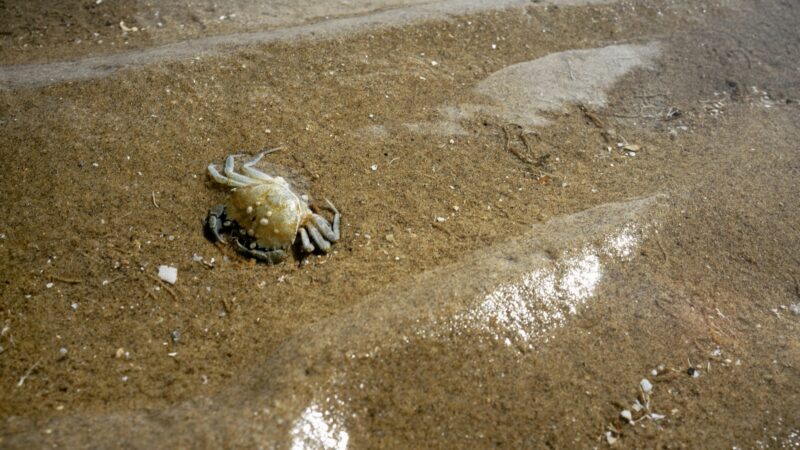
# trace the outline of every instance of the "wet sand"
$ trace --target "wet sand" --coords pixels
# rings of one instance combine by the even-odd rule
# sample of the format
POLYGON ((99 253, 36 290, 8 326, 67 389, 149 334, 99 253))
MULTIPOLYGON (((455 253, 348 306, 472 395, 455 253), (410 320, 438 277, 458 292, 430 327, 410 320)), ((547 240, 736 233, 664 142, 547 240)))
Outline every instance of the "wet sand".
MULTIPOLYGON (((629 2, 616 4, 560 6, 532 4, 346 33, 327 39, 275 41, 234 48, 204 57, 163 60, 96 78, 0 91, 4 214, 0 220, 0 328, 1 443, 5 446, 253 447, 585 447, 796 448, 800 443, 800 323, 799 157, 798 7, 757 2, 629 2), (343 213, 343 237, 331 254, 297 258, 273 267, 247 261, 203 238, 201 220, 227 194, 207 180, 204 167, 232 153, 250 153, 285 145, 260 166, 296 181, 313 199, 331 198, 343 213), (178 267, 178 283, 166 285, 155 276, 161 263, 178 267), (635 424, 619 416, 627 409, 635 424)), ((59 61, 56 54, 44 52, 41 61, 59 61)))

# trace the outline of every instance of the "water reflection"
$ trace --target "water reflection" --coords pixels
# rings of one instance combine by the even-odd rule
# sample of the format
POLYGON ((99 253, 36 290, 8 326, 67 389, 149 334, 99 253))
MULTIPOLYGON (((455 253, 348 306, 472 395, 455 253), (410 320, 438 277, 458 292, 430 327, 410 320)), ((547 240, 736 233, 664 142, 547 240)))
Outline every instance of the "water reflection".
POLYGON ((577 314, 579 308, 594 296, 603 276, 603 265, 613 260, 630 258, 641 240, 643 229, 633 224, 627 224, 618 231, 600 240, 601 244, 586 246, 555 262, 550 261, 542 263, 539 267, 524 274, 518 281, 500 285, 492 291, 475 307, 421 332, 426 337, 440 337, 448 333, 459 335, 465 332, 481 331, 508 345, 522 345, 532 348, 535 342, 548 342, 554 330, 564 326, 570 316, 577 314))
POLYGON ((291 430, 292 450, 344 450, 348 447, 349 435, 344 428, 341 420, 334 410, 329 409, 323 410, 317 403, 313 403, 305 409, 294 423, 291 430))
POLYGON ((619 233, 609 236, 606 241, 605 253, 623 259, 627 259, 631 257, 640 240, 641 231, 637 233, 636 228, 632 225, 626 225, 619 233))
MULTIPOLYGON (((582 243, 563 250, 558 258, 550 258, 536 251, 514 261, 527 261, 521 266, 492 265, 491 261, 478 267, 486 274, 501 273, 510 269, 520 274, 513 281, 497 285, 486 294, 476 298, 471 296, 454 311, 448 307, 453 299, 443 296, 432 303, 433 314, 420 316, 414 319, 418 328, 413 330, 418 338, 448 341, 458 337, 475 338, 486 338, 503 343, 512 350, 540 346, 553 338, 555 330, 568 325, 571 317, 577 314, 596 296, 610 264, 616 261, 632 259, 644 236, 646 227, 634 221, 620 220, 619 227, 603 227, 606 232, 576 240, 582 243), (530 270, 516 271, 526 267, 530 270)), ((349 411, 352 406, 352 389, 341 390, 342 383, 351 386, 361 386, 369 379, 370 369, 360 372, 361 358, 373 359, 383 347, 379 345, 357 352, 351 349, 343 353, 355 366, 340 367, 343 380, 327 379, 321 391, 329 394, 324 400, 311 402, 294 421, 290 430, 293 449, 331 449, 342 450, 348 447, 350 435, 345 426, 347 417, 342 411, 349 411)), ((397 336, 407 346, 412 341, 407 335, 397 336)), ((455 283, 463 273, 459 272, 453 277, 455 283)))

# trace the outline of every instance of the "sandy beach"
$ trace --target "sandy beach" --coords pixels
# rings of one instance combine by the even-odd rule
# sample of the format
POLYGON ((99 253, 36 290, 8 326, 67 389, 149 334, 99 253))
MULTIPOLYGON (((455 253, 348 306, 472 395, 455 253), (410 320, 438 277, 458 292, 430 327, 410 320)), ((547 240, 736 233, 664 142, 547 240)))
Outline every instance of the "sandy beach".
POLYGON ((61 3, 5 1, 0 26, 0 199, 0 448, 605 448, 800 448, 800 44, 800 6, 791 2, 729 1, 359 1, 329 3, 268 1, 129 2, 69 0, 61 3), (284 178, 315 207, 330 199, 342 213, 341 238, 328 253, 306 254, 295 244, 287 261, 271 266, 244 257, 226 243, 211 243, 202 224, 210 208, 231 194, 208 177, 207 168, 233 154, 237 164, 276 146, 257 168, 284 178), (160 265, 177 269, 175 284, 159 278, 160 265))

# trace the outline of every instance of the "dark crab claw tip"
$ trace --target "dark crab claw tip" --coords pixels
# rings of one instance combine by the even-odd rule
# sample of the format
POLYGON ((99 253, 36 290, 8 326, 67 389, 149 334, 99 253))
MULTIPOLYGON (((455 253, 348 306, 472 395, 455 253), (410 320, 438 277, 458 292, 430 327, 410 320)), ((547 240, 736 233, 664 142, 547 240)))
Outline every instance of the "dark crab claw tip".
POLYGON ((214 222, 218 219, 210 218, 205 224, 205 231, 206 237, 214 243, 218 242, 222 243, 226 243, 224 239, 219 232, 220 227, 214 222))
POLYGON ((223 227, 223 221, 225 206, 220 204, 210 208, 209 212, 204 222, 204 227, 207 237, 214 242, 225 242, 220 233, 223 227))

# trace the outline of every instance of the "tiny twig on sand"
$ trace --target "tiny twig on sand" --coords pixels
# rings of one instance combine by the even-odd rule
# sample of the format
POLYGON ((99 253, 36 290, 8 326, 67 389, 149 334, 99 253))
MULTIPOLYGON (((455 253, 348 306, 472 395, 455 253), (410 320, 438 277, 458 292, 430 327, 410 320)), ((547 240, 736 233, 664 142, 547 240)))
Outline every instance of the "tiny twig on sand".
POLYGON ((175 292, 170 287, 166 285, 166 282, 150 274, 147 274, 147 276, 155 281, 169 293, 175 301, 179 301, 179 298, 175 292))
POLYGON ((668 259, 667 253, 661 242, 660 238, 657 236, 655 240, 658 246, 662 253, 663 259, 665 261, 669 260, 668 259))
POLYGON ((433 228, 434 228, 445 233, 446 234, 450 236, 452 236, 452 233, 438 223, 434 223, 432 224, 433 228))
POLYGON ((585 105, 581 104, 579 108, 586 118, 590 120, 596 128, 600 130, 602 136, 608 145, 615 141, 614 137, 605 124, 596 114, 588 109, 585 105))
POLYGON ((597 128, 601 129, 605 129, 605 125, 599 117, 594 113, 588 109, 585 105, 581 104, 579 108, 586 118, 588 118, 597 128))
POLYGON ((158 208, 159 208, 159 206, 156 201, 155 191, 153 191, 151 195, 152 201, 155 207, 158 208))
POLYGON ((17 384, 17 387, 22 387, 26 380, 31 374, 39 365, 41 363, 42 359, 41 358, 33 364, 19 380, 17 384))
POLYGON ((162 287, 167 291, 176 302, 180 300, 179 299, 176 293, 168 286, 162 283, 163 285, 162 287))
POLYGON ((83 280, 73 279, 67 278, 52 274, 51 274, 47 277, 52 281, 57 281, 69 284, 81 284, 83 280))
POLYGON ((506 126, 502 126, 506 139, 505 144, 505 149, 512 154, 521 161, 527 164, 533 165, 535 163, 531 159, 523 155, 516 150, 511 144, 511 134, 506 126))

